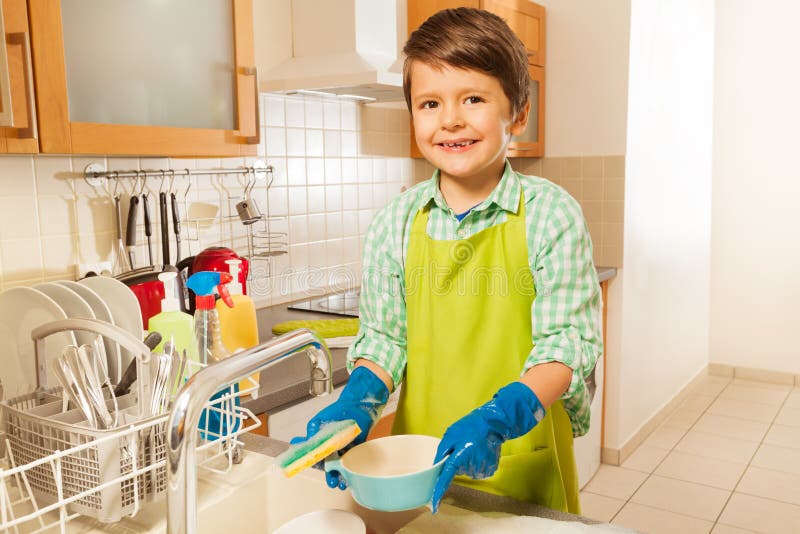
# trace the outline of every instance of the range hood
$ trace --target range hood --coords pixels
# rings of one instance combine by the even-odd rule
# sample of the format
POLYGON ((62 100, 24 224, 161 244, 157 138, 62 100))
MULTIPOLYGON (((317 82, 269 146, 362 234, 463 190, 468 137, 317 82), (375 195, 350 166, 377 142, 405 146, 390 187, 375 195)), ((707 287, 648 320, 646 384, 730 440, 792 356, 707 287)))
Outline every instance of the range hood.
POLYGON ((300 91, 312 91, 351 97, 373 101, 392 101, 403 100, 402 87, 402 65, 401 50, 407 36, 407 0, 291 0, 292 57, 263 74, 262 89, 273 92, 290 93, 300 91))

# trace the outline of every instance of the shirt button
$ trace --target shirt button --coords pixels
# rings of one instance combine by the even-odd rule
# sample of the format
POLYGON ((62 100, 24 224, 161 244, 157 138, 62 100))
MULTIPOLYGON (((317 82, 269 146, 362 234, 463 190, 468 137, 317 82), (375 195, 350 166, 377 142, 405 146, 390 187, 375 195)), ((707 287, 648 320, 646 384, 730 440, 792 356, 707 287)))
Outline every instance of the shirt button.
POLYGON ((462 228, 457 231, 457 235, 460 237, 466 237, 467 233, 467 230, 462 228))

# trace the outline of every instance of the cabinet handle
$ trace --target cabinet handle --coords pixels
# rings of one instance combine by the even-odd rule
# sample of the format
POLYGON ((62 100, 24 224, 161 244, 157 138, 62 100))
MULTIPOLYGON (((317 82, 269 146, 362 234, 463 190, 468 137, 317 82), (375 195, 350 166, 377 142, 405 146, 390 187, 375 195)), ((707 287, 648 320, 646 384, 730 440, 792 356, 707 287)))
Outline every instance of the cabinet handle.
POLYGON ((246 137, 246 142, 249 144, 261 144, 260 112, 259 93, 259 82, 258 67, 245 67, 242 72, 246 75, 250 75, 254 76, 254 81, 255 125, 255 135, 246 137))
POLYGON ((5 28, 2 9, 0 7, 0 127, 14 127, 14 121, 11 89, 10 84, 10 71, 6 47, 5 28))
MULTIPOLYGON (((28 32, 8 33, 8 41, 23 46, 24 50, 23 54, 25 83, 28 100, 27 110, 29 127, 25 128, 19 128, 21 138, 38 139, 38 133, 36 109, 33 80, 30 39, 28 32)), ((4 71, 0 73, 0 85, 4 86, 2 98, 3 104, 3 112, 0 118, 9 115, 6 121, 0 121, 0 125, 4 126, 15 127, 13 114, 12 97, 10 87, 10 73, 8 67, 7 55, 3 52, 3 58, 5 65, 4 71)), ((0 35, 5 36, 4 29, 2 25, 2 17, 0 17, 0 35)))

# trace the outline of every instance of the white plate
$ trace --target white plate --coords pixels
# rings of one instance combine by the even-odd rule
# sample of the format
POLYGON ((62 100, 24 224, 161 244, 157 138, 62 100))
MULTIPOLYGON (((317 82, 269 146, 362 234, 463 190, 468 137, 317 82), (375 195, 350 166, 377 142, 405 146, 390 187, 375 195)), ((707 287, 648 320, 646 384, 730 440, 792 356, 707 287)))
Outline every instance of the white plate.
POLYGON ((352 512, 333 509, 324 509, 308 513, 295 518, 284 524, 276 530, 273 534, 303 534, 307 533, 324 534, 363 534, 367 531, 365 524, 359 516, 352 512))
MULTIPOLYGON (((68 318, 84 318, 95 319, 96 317, 92 309, 85 300, 76 293, 70 289, 55 283, 47 282, 32 287, 43 293, 54 300, 64 311, 68 318)), ((79 345, 87 344, 91 344, 96 336, 88 332, 75 330, 75 337, 79 345)))
MULTIPOLYGON (((34 344, 30 333, 34 328, 53 321, 66 319, 67 315, 55 301, 41 292, 29 287, 14 287, 0 293, 0 376, 4 387, 5 397, 9 398, 33 391, 37 386, 34 344)), ((72 332, 60 332, 47 337, 45 343, 45 360, 49 376, 50 362, 58 356, 68 344, 76 345, 76 339, 72 332)), ((52 380, 40 385, 54 386, 52 380)))
MULTIPOLYGON (((84 285, 95 291, 105 302, 110 310, 115 324, 134 335, 139 340, 143 340, 143 326, 141 312, 137 298, 131 289, 121 282, 113 278, 102 276, 83 278, 79 283, 84 285)), ((133 357, 129 352, 123 349, 119 362, 109 362, 109 375, 113 383, 118 383, 124 371, 133 357)))
MULTIPOLYGON (((54 282, 72 290, 80 296, 92 309, 97 319, 111 324, 115 324, 110 310, 104 301, 95 291, 88 287, 73 281, 66 280, 62 280, 54 282)), ((120 366, 121 356, 121 349, 116 343, 104 337, 104 341, 109 369, 112 365, 115 369, 120 366)))

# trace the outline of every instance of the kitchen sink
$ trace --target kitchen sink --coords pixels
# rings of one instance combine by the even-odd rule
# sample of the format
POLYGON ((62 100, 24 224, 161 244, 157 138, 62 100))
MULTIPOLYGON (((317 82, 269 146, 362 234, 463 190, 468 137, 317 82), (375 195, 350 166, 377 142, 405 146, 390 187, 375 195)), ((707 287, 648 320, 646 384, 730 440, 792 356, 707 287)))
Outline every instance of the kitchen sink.
MULTIPOLYGON (((234 466, 227 474, 216 474, 202 470, 198 482, 198 531, 202 533, 270 533, 291 519, 308 512, 327 508, 353 511, 365 521, 369 531, 377 534, 392 533, 421 514, 428 513, 426 508, 390 513, 372 511, 359 506, 351 497, 349 492, 335 491, 327 487, 323 471, 309 468, 288 480, 274 464, 272 457, 247 450, 242 464, 234 466)), ((128 517, 116 524, 104 525, 87 518, 79 518, 67 523, 67 532, 84 534, 109 533, 166 533, 166 504, 164 500, 143 507, 139 514, 132 518, 128 517)))

